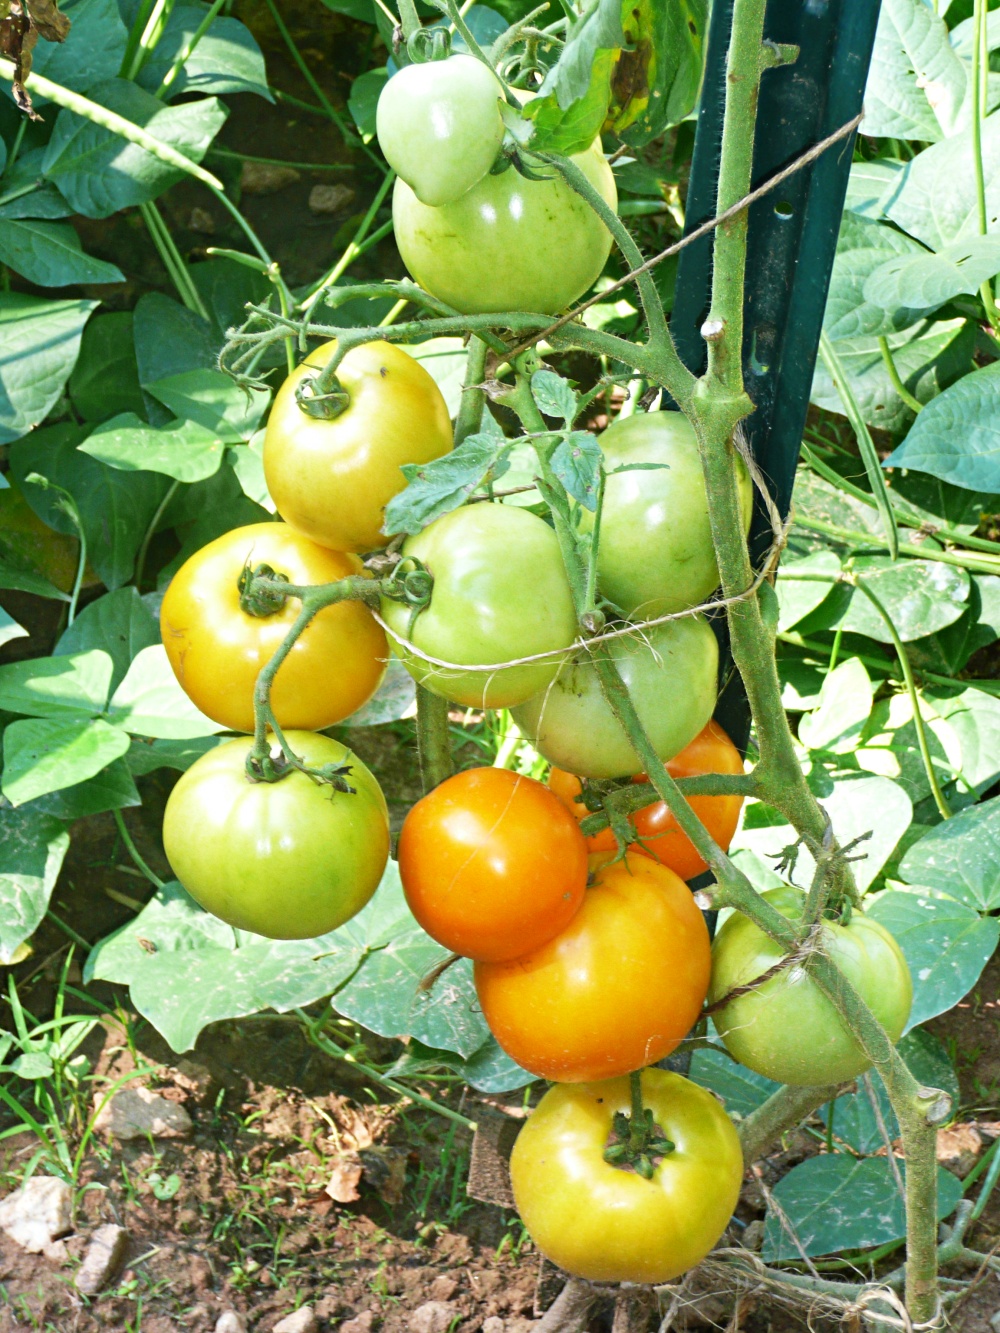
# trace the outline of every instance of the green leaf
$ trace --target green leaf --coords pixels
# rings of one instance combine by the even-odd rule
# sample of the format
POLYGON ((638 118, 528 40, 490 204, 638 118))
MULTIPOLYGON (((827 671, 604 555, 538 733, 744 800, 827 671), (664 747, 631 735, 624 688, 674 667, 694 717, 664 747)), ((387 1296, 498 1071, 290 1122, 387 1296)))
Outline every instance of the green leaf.
POLYGON ((845 203, 845 209, 856 216, 876 220, 882 217, 881 200, 903 166, 902 162, 894 158, 880 158, 875 160, 855 162, 851 166, 845 203))
MULTIPOLYGON (((958 768, 962 782, 979 796, 1000 777, 1000 699, 974 687, 970 687, 947 696, 928 694, 924 696, 947 722, 958 742, 960 753, 958 768)), ((962 897, 949 888, 954 897, 962 897)))
POLYGON ((384 529, 388 533, 418 533, 435 519, 456 509, 489 480, 494 480, 506 473, 509 442, 490 433, 481 432, 469 436, 453 451, 427 464, 404 464, 402 470, 408 481, 407 487, 393 498, 386 507, 384 529))
POLYGON ((220 436, 192 421, 173 421, 159 428, 149 426, 133 413, 126 413, 103 423, 79 446, 80 450, 108 466, 124 472, 154 472, 188 483, 204 480, 217 472, 222 462, 226 445, 220 436))
POLYGON ((63 717, 39 719, 29 718, 8 724, 3 736, 4 763, 1 787, 4 795, 15 807, 50 793, 79 784, 94 776, 129 749, 129 740, 126 734, 100 719, 63 717))
POLYGON ((103 711, 108 696, 113 669, 113 660, 107 652, 95 648, 58 657, 36 658, 0 666, 0 697, 7 712, 45 718, 64 716, 95 715, 103 711))
MULTIPOLYGON (((58 113, 44 159, 44 171, 76 211, 93 218, 104 218, 121 209, 148 201, 183 178, 183 174, 135 144, 123 140, 111 131, 64 108, 58 113)), ((114 78, 88 88, 88 98, 146 129, 149 133, 199 163, 226 118, 227 109, 213 97, 169 107, 128 80, 114 78)))
POLYGON ((544 369, 535 372, 531 378, 531 389, 537 406, 544 415, 562 420, 567 427, 571 426, 578 412, 578 395, 566 379, 550 370, 544 369))
POLYGON ((70 597, 38 572, 36 568, 16 552, 4 549, 3 536, 0 532, 0 588, 15 590, 34 594, 46 598, 68 602, 70 597))
POLYGON ((184 422, 196 423, 205 430, 218 435, 228 444, 244 443, 257 428, 270 400, 270 390, 255 388, 245 389, 235 384, 229 376, 215 369, 198 368, 153 381, 143 379, 144 388, 184 422))
POLYGON ((1000 488, 1000 429, 996 409, 997 395, 1000 384, 1000 362, 994 362, 952 384, 920 413, 902 444, 885 461, 885 467, 903 467, 927 473, 959 486, 978 491, 994 491, 1000 488))
MULTIPOLYGON (((871 588, 887 611, 903 641, 907 642, 935 632, 954 622, 963 614, 970 589, 969 575, 961 568, 930 560, 906 559, 893 562, 888 556, 860 556, 855 558, 854 568, 858 578, 871 588)), ((884 643, 891 643, 891 636, 882 617, 864 594, 856 589, 839 623, 847 631, 855 632, 884 643)))
POLYGON ((217 736, 207 737, 197 737, 179 741, 165 739, 153 740, 134 737, 125 760, 130 772, 136 776, 141 776, 164 767, 185 771, 199 758, 226 738, 217 736))
POLYGON ((954 1007, 976 983, 1000 940, 1000 920, 994 917, 982 917, 970 906, 928 888, 913 887, 906 891, 889 890, 877 895, 867 909, 869 915, 888 929, 895 938, 906 957, 914 987, 914 999, 908 1029, 954 1007))
POLYGON ((274 513, 276 509, 267 489, 263 466, 263 451, 264 431, 258 429, 245 446, 230 446, 226 454, 226 460, 232 468, 243 492, 250 500, 274 513))
POLYGON ((112 810, 142 805, 142 800, 125 759, 116 759, 92 778, 38 798, 22 808, 46 814, 68 823, 78 819, 112 810))
MULTIPOLYGON (((270 101, 274 100, 268 88, 263 56, 255 39, 243 23, 232 17, 216 17, 182 65, 166 93, 170 100, 183 94, 202 93, 253 93, 270 101)), ((150 56, 137 78, 138 84, 154 93, 178 56, 194 36, 204 17, 204 8, 199 5, 178 5, 170 16, 150 56)))
POLYGON ((1000 796, 970 808, 936 826, 908 850, 900 864, 899 873, 905 880, 937 890, 977 911, 988 912, 1000 909, 1000 796))
POLYGON ((415 682, 413 678, 397 658, 390 658, 383 681, 371 699, 359 710, 342 721, 339 725, 350 728, 375 726, 413 715, 415 711, 415 682))
POLYGON ((427 370, 441 390, 451 417, 457 416, 461 403, 467 356, 467 349, 462 338, 443 337, 430 339, 424 342, 409 346, 405 350, 427 370))
POLYGON ((10 809, 0 806, 0 963, 9 964, 17 948, 33 934, 44 915, 69 844, 69 835, 59 821, 34 809, 10 809))
POLYGON ((14 165, 4 175, 0 194, 17 196, 0 206, 0 218, 18 218, 60 219, 71 216, 74 211, 54 185, 42 180, 42 165, 45 151, 44 146, 21 151, 14 165), (19 193, 28 186, 26 193, 19 193))
POLYGON ((728 1113, 745 1117, 765 1102, 781 1085, 733 1061, 724 1050, 702 1048, 692 1052, 689 1076, 692 1080, 716 1094, 723 1102, 728 1113))
MULTIPOLYGON (((0 648, 15 639, 22 637, 28 637, 29 632, 0 607, 0 648)), ((3 586, 2 572, 0 574, 0 586, 3 586)))
POLYGON ((681 123, 694 109, 701 86, 709 6, 702 0, 630 0, 622 5, 622 23, 628 47, 621 54, 613 76, 610 122, 621 139, 635 148, 644 146, 670 126, 681 123))
MULTIPOLYGON (((144 386, 193 370, 202 369, 217 369, 218 346, 209 322, 176 301, 160 293, 152 292, 140 298, 133 313, 135 349, 140 383, 144 386)), ((149 419, 160 425, 170 416, 157 401, 149 397, 159 415, 149 419)), ((197 265, 192 272, 215 267, 216 260, 210 265, 197 265)))
MULTIPOLYGON (((856 752, 856 761, 862 769, 894 779, 906 792, 915 805, 932 793, 919 746, 912 703, 908 693, 901 692, 879 702, 876 706, 863 745, 856 752)), ((951 781, 953 772, 961 766, 961 752, 958 739, 952 727, 938 713, 926 695, 921 695, 921 708, 927 745, 940 782, 944 785, 951 781)))
POLYGON ((31 1051, 21 1054, 12 1061, 10 1068, 18 1077, 27 1080, 35 1080, 49 1077, 52 1073, 54 1067, 51 1059, 46 1053, 38 1051, 31 1051))
POLYGON ((352 81, 348 98, 348 108, 361 135, 363 142, 368 143, 376 134, 376 111, 378 99, 388 79, 388 70, 383 66, 362 73, 352 81))
POLYGON ((16 292, 0 292, 0 444, 16 440, 41 422, 55 404, 77 360, 83 327, 98 302, 72 299, 53 301, 16 292))
POLYGON ((42 287, 59 287, 90 283, 109 284, 126 281, 117 266, 87 255, 83 250, 75 229, 69 224, 54 222, 0 218, 0 261, 30 282, 42 287))
POLYGON ((480 1049, 467 1059, 451 1051, 433 1049, 416 1040, 409 1041, 403 1053, 389 1071, 390 1075, 397 1078, 417 1077, 444 1069, 458 1073, 465 1082, 480 1091, 488 1093, 499 1093, 517 1090, 534 1082, 535 1077, 519 1066, 504 1053, 492 1036, 480 1049))
MULTIPOLYGON (((38 42, 33 51, 32 71, 76 91, 85 91, 94 84, 117 74, 125 52, 127 34, 116 0, 64 0, 60 7, 72 23, 69 35, 64 43, 38 42)), ((34 101, 45 106, 46 99, 34 94, 34 101)))
POLYGON ((592 512, 596 510, 602 456, 602 452, 596 437, 585 431, 573 431, 558 443, 549 460, 553 472, 573 499, 592 512))
POLYGON ((531 149, 569 156, 586 151, 600 132, 607 116, 611 95, 612 78, 619 52, 611 49, 597 49, 593 52, 589 84, 584 94, 563 105, 558 91, 559 81, 559 65, 555 66, 539 94, 523 108, 522 117, 533 122, 534 130, 530 143, 531 149))
POLYGON ((960 126, 968 89, 966 67, 949 43, 948 30, 942 18, 919 0, 883 0, 865 95, 865 133, 879 137, 935 141, 955 132, 960 126))
POLYGON ((959 294, 975 295, 984 281, 994 276, 1000 268, 1000 235, 974 237, 952 244, 937 254, 924 252, 889 259, 873 271, 864 284, 864 301, 893 313, 904 306, 929 312, 943 305, 959 294))
MULTIPOLYGON (((892 1167, 886 1157, 855 1158, 846 1154, 832 1153, 809 1158, 788 1172, 773 1188, 774 1199, 784 1215, 784 1222, 769 1208, 761 1257, 767 1262, 799 1259, 801 1254, 818 1255, 877 1246, 906 1236, 905 1204, 892 1167)), ((937 1217, 943 1219, 953 1211, 962 1195, 962 1184, 956 1177, 938 1167, 937 1217)), ((905 1181, 905 1162, 897 1158, 899 1177, 905 1181)))
POLYGON ((121 684, 115 692, 107 709, 108 719, 120 728, 141 736, 180 740, 213 734, 225 729, 199 711, 178 684, 163 647, 158 644, 143 649, 137 654, 121 684))
POLYGON ((93 649, 103 650, 112 660, 113 670, 108 689, 113 692, 124 678, 133 659, 141 650, 160 642, 158 624, 134 587, 126 587, 107 594, 88 604, 77 616, 73 623, 61 636, 54 650, 54 657, 59 658, 93 649))
MULTIPOLYGON (((820 550, 803 559, 782 562, 775 586, 780 608, 779 631, 786 631, 813 611, 824 601, 841 570, 841 560, 833 551, 820 550), (793 576, 797 573, 825 574, 831 578, 829 582, 806 580, 796 580, 793 576)), ((807 515, 812 511, 804 510, 807 515)))
POLYGON ((819 708, 805 715, 800 721, 798 732, 800 741, 809 749, 846 753, 854 749, 871 712, 873 697, 872 682, 863 664, 857 657, 846 660, 825 676, 820 693, 819 708))
POLYGON ((139 385, 133 337, 133 316, 130 311, 96 314, 85 326, 78 360, 69 381, 69 393, 76 411, 85 421, 99 422, 126 412, 141 412, 143 407, 142 393, 139 385))

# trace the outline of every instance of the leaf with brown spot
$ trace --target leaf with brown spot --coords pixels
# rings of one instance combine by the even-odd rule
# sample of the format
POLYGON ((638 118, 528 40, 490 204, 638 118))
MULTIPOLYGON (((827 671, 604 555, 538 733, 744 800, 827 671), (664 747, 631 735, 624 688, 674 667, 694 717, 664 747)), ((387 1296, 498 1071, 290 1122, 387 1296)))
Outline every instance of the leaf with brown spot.
POLYGON ((624 0, 622 7, 622 26, 626 41, 612 76, 611 102, 605 126, 634 147, 640 147, 686 117, 694 107, 700 88, 703 68, 707 7, 703 0, 624 0))
POLYGON ((40 36, 51 42, 63 42, 70 31, 70 20, 58 10, 57 0, 0 0, 0 53, 15 62, 15 70, 12 91, 15 102, 20 110, 34 120, 42 119, 34 110, 30 97, 24 85, 31 69, 31 53, 40 36))

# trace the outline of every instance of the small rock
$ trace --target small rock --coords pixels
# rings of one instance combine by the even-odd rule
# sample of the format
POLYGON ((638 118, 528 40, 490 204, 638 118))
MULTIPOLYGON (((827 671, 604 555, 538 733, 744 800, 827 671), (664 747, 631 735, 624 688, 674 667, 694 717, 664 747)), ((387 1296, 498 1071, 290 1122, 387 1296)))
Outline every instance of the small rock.
POLYGON ((370 1311, 366 1311, 338 1326, 338 1333, 371 1333, 375 1322, 375 1315, 370 1311))
POLYGON ((416 1308, 410 1317, 409 1326, 410 1333, 447 1333, 460 1311, 455 1304, 439 1301, 429 1301, 416 1308))
POLYGON ((308 1306, 304 1306, 283 1318, 273 1326, 272 1333, 316 1333, 318 1326, 318 1320, 312 1308, 308 1306))
POLYGON ((505 1329, 504 1320, 496 1316, 490 1316, 484 1322, 482 1326, 482 1333, 504 1333, 505 1329))
POLYGON ((24 1185, 6 1196, 0 1204, 0 1228, 27 1251, 41 1254, 58 1262, 66 1256, 65 1246, 57 1239, 72 1230, 72 1191, 67 1183, 55 1177, 37 1175, 31 1177, 24 1185))
POLYGON ((937 1160, 945 1168, 960 1178, 964 1178, 972 1168, 982 1151, 983 1141, 976 1125, 969 1123, 953 1125, 937 1132, 937 1160))
POLYGON ((458 1289, 459 1283, 452 1275, 443 1274, 434 1279, 429 1290, 429 1298, 433 1301, 448 1301, 453 1297, 458 1289))
POLYGON ((74 1281, 78 1291, 86 1295, 96 1294, 116 1272, 124 1258, 128 1243, 128 1234, 125 1228, 114 1224, 106 1224, 96 1229, 92 1235, 81 1265, 74 1281))
POLYGON ((990 1326, 999 1333, 1000 1333, 1000 1311, 998 1311, 990 1318, 990 1326))
POLYGON ((191 212, 188 224, 190 230, 201 234, 212 235, 215 231, 215 223, 211 214, 203 208, 195 207, 191 212))
POLYGON ((750 1222, 745 1228, 742 1235, 742 1243, 745 1248, 756 1251, 762 1247, 765 1229, 765 1223, 761 1220, 757 1219, 750 1222))
POLYGON ((325 1188, 325 1193, 336 1202, 345 1204, 355 1202, 360 1198, 359 1186, 363 1172, 362 1164, 356 1154, 343 1154, 333 1161, 331 1169, 331 1177, 325 1188))
POLYGON ((301 180, 300 173, 293 168, 249 161, 244 161, 241 173, 241 189, 243 193, 251 195, 265 195, 275 193, 301 180))
POLYGON ((215 1325, 214 1333, 247 1333, 246 1323, 238 1313, 228 1309, 220 1315, 215 1325))
POLYGON ((95 1128, 109 1133, 119 1140, 144 1139, 151 1135, 158 1138, 181 1137, 190 1134, 193 1128, 192 1121, 183 1106, 143 1087, 123 1089, 116 1093, 100 1111, 95 1120, 95 1128))
POLYGON ((356 191, 342 184, 334 185, 315 185, 309 194, 308 205, 311 211, 318 214, 332 215, 344 211, 354 200, 356 191))

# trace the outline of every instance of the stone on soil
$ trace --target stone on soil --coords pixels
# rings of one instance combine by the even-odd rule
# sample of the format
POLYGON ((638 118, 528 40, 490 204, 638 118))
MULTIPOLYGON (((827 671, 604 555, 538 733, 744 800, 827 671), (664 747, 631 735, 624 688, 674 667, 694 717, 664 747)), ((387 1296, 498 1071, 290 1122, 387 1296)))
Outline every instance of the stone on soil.
POLYGON ((57 1239, 72 1230, 72 1192, 69 1184, 55 1177, 37 1175, 31 1177, 23 1186, 9 1194, 0 1203, 0 1228, 27 1251, 34 1253, 41 1253, 53 1260, 65 1259, 65 1248, 57 1239))
POLYGON ((283 1318, 274 1325, 272 1333, 316 1333, 319 1327, 317 1318, 311 1307, 304 1306, 291 1314, 283 1318))
POLYGON ((96 1116, 95 1129, 109 1132, 118 1140, 144 1139, 151 1135, 155 1138, 183 1137, 191 1133, 193 1127, 191 1119, 182 1105, 146 1088, 125 1088, 116 1093, 96 1116))
POLYGON ((439 1301, 429 1301, 416 1308, 410 1317, 409 1327, 411 1333, 448 1333, 455 1319, 461 1312, 455 1304, 439 1301))
POLYGON ((115 1274, 123 1261, 128 1243, 128 1234, 125 1228, 114 1224, 106 1224, 96 1229, 91 1237, 82 1262, 75 1279, 75 1285, 78 1291, 86 1295, 96 1295, 115 1274))

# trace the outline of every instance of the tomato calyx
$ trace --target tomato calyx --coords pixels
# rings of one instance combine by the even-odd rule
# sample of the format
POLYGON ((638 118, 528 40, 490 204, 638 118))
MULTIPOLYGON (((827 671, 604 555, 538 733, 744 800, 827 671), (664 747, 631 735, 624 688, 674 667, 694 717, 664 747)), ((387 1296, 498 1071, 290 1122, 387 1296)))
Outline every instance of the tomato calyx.
POLYGON ((315 376, 304 376, 295 387, 295 400, 300 410, 305 414, 315 419, 334 420, 351 406, 351 397, 334 373, 327 375, 323 372, 315 376))
POLYGON ((238 580, 239 600, 240 609, 246 614, 262 619, 278 613, 284 608, 289 594, 274 584, 291 584, 288 576, 275 570, 265 562, 252 568, 248 559, 244 565, 238 580))
POLYGON ((411 63, 417 64, 445 60, 451 55, 451 33, 445 28, 420 28, 405 41, 405 49, 411 63))
POLYGON ((667 1138, 661 1127, 656 1123, 652 1109, 642 1106, 641 1083, 641 1070, 630 1074, 632 1105, 631 1115, 619 1111, 614 1113, 611 1130, 603 1154, 604 1161, 620 1170, 630 1170, 650 1181, 663 1159, 675 1150, 675 1144, 667 1138))
POLYGON ((276 752, 270 751, 263 755, 255 754, 253 750, 247 755, 246 772, 249 781, 272 783, 279 781, 294 771, 300 772, 318 784, 331 786, 335 791, 356 796, 358 790, 348 781, 353 765, 329 763, 313 767, 306 764, 284 746, 276 752))

